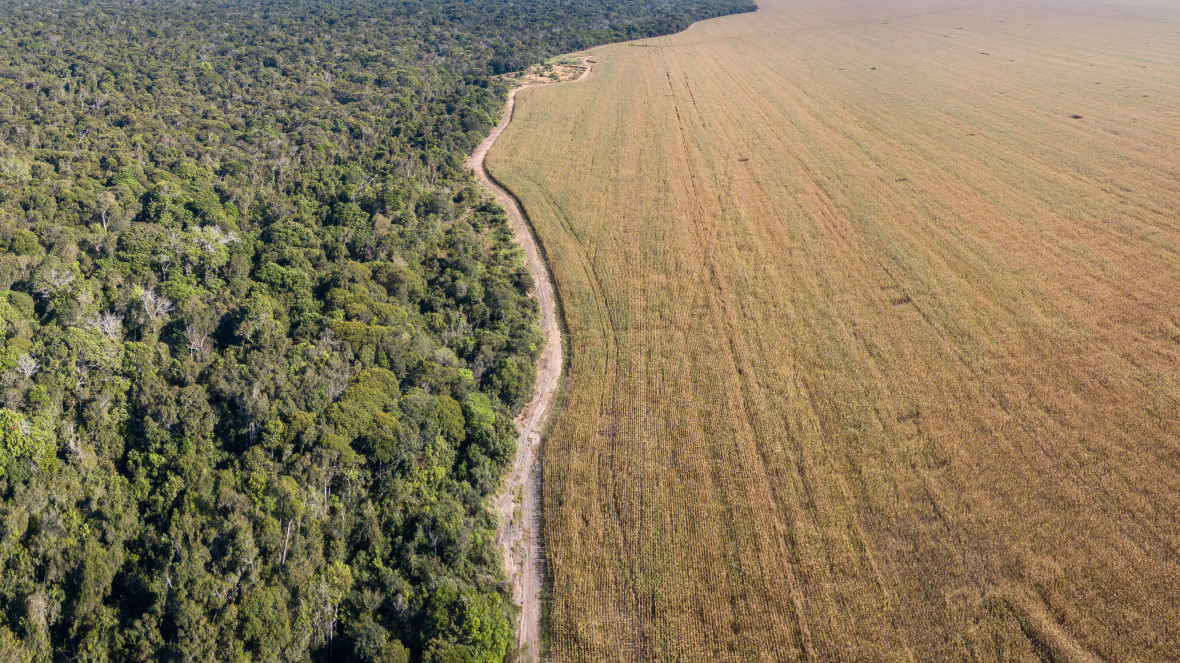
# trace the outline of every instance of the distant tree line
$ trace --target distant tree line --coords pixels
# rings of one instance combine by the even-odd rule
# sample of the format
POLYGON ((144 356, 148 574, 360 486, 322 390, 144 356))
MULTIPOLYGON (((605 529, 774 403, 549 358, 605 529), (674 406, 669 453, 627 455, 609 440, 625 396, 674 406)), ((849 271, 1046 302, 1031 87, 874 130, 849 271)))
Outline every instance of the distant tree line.
POLYGON ((283 0, 77 0, 0 2, 0 552, 0 661, 501 661, 513 656, 513 611, 493 539, 496 524, 486 505, 516 451, 512 418, 529 396, 541 340, 528 272, 501 209, 483 198, 461 164, 498 118, 507 91, 494 75, 593 44, 671 32, 701 18, 751 9, 738 0, 405 0, 392 2, 283 0))

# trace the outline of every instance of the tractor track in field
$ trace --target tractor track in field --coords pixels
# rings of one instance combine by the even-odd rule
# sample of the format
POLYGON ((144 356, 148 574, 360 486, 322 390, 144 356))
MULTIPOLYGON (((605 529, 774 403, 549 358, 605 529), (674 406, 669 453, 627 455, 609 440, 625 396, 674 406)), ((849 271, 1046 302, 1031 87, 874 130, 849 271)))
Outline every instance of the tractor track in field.
MULTIPOLYGON (((512 588, 513 600, 521 609, 516 628, 517 642, 526 660, 540 658, 542 599, 544 563, 540 539, 541 493, 540 441, 551 413, 558 390, 563 366, 561 327, 552 277, 541 248, 519 200, 492 177, 486 166, 487 153, 511 121, 517 92, 529 88, 562 83, 526 84, 511 90, 501 120, 466 162, 480 184, 506 208, 517 243, 525 250, 527 263, 536 283, 532 294, 538 301, 542 315, 541 326, 546 343, 537 362, 537 373, 533 395, 515 420, 519 433, 517 455, 502 491, 493 498, 492 506, 503 518, 495 540, 503 555, 506 573, 512 588)), ((584 80, 592 71, 594 62, 582 56, 584 72, 570 83, 584 80)))

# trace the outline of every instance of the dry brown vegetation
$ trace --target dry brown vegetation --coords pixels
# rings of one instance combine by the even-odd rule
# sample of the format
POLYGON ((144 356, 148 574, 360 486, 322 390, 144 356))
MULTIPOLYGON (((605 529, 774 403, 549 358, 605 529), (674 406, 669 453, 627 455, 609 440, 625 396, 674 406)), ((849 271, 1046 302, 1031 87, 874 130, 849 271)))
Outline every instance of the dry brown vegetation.
POLYGON ((570 360, 561 409, 543 452, 545 536, 552 584, 552 655, 556 661, 1005 660, 1180 660, 1180 133, 1180 9, 1173 3, 766 0, 760 13, 707 21, 677 36, 597 49, 595 73, 584 83, 523 91, 513 121, 488 159, 493 173, 524 201, 551 264, 568 326, 570 360))
POLYGON ((509 85, 516 86, 570 81, 575 80, 587 70, 587 66, 581 63, 560 61, 558 62, 534 65, 522 72, 518 72, 500 77, 509 85))

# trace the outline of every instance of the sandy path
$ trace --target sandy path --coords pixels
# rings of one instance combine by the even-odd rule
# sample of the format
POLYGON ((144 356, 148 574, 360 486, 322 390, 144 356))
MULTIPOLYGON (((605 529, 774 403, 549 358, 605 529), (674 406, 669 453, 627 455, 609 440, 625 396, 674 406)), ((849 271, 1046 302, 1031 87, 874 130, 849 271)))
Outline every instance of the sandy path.
MULTIPOLYGON (((485 166, 485 156, 511 120, 517 91, 525 88, 562 83, 548 83, 521 86, 509 92, 508 101, 500 122, 477 148, 466 163, 482 186, 493 194, 506 210, 518 244, 524 248, 535 283, 533 296, 537 298, 542 314, 541 326, 547 342, 537 362, 537 375, 533 396, 516 419, 519 435, 517 456, 508 476, 504 490, 492 500, 493 507, 504 517, 497 535, 497 544, 503 554, 506 572, 513 589, 513 599, 521 608, 517 629, 518 645, 527 653, 524 660, 537 660, 540 642, 541 594, 543 571, 539 537, 540 523, 540 472, 539 451, 541 436, 548 419, 559 385, 563 362, 562 341, 551 275, 520 205, 516 198, 492 179, 485 166)), ((581 58, 587 69, 574 82, 583 80, 590 74, 593 63, 581 58)))

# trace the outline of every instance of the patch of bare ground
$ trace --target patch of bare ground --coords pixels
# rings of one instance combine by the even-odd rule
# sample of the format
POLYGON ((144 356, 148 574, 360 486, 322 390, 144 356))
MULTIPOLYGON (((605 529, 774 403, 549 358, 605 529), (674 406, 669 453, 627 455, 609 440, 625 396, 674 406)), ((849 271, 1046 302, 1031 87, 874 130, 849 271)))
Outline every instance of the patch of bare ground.
POLYGON ((538 84, 544 84, 573 81, 578 79, 589 71, 590 65, 582 61, 577 64, 567 63, 559 63, 535 65, 523 71, 501 77, 507 84, 520 87, 538 84))

